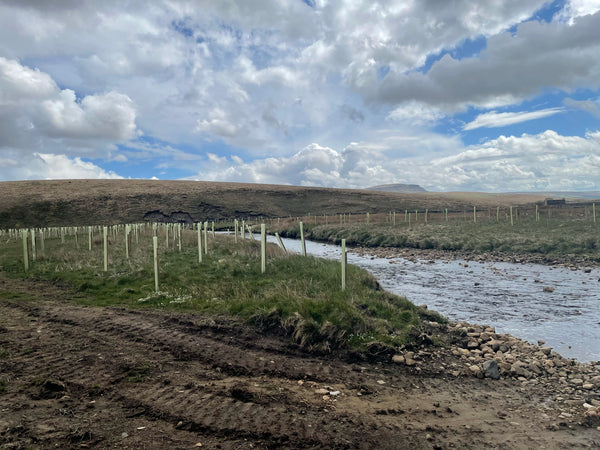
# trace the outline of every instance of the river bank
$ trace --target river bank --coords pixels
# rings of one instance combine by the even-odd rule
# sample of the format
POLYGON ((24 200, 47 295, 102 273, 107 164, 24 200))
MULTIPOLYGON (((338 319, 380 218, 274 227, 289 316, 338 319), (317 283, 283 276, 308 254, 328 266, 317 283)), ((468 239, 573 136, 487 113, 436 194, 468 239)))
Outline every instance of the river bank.
POLYGON ((557 267, 566 267, 572 270, 586 270, 590 268, 600 268, 600 263, 597 259, 580 255, 551 256, 540 254, 530 254, 526 253, 510 254, 499 252, 482 252, 455 250, 422 249, 393 247, 378 247, 354 246, 350 250, 359 255, 390 259, 399 257, 411 261, 429 261, 433 260, 452 261, 461 260, 479 262, 504 262, 516 264, 538 264, 557 267))

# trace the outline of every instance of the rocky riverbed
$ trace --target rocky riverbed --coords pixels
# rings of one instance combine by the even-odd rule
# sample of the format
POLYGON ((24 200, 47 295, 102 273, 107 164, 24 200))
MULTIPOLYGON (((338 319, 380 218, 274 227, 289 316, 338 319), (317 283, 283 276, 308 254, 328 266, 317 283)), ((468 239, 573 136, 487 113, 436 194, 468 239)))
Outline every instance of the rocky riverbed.
POLYGON ((493 327, 482 325, 475 325, 464 322, 451 322, 445 326, 431 321, 427 325, 430 331, 419 338, 422 343, 433 343, 440 338, 451 344, 439 347, 423 345, 419 348, 414 347, 403 349, 391 357, 393 363, 413 368, 416 372, 427 371, 453 378, 464 377, 488 378, 494 380, 509 380, 519 383, 524 392, 531 388, 545 392, 546 398, 538 407, 541 419, 548 420, 547 427, 553 429, 573 423, 596 427, 600 432, 600 362, 580 363, 573 359, 564 358, 540 341, 535 345, 508 334, 498 334, 493 327), (550 417, 545 412, 552 404, 560 409, 559 422, 549 422, 550 417))
POLYGON ((362 256, 369 255, 374 257, 391 259, 400 257, 411 261, 426 260, 461 260, 479 262, 503 262, 519 264, 539 264, 558 267, 567 267, 573 270, 586 270, 590 268, 596 268, 600 267, 600 261, 586 256, 574 255, 567 255, 559 257, 540 254, 511 254, 495 252, 486 252, 482 253, 467 251, 449 251, 433 249, 422 249, 387 247, 353 247, 352 252, 362 256))

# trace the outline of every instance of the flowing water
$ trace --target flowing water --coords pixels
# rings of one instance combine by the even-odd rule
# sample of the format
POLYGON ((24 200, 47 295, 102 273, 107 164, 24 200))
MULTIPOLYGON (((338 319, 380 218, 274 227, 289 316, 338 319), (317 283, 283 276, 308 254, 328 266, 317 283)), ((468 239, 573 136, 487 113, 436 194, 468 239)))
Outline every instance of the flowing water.
MULTIPOLYGON (((354 254, 349 252, 348 262, 368 270, 376 277, 383 288, 391 292, 404 296, 416 304, 424 304, 453 320, 495 326, 497 333, 508 333, 534 343, 541 340, 564 356, 584 362, 600 360, 600 269, 592 269, 588 274, 581 270, 574 271, 567 268, 545 266, 536 264, 482 263, 460 261, 420 261, 414 262, 401 258, 388 259, 354 254), (545 287, 553 288, 552 292, 543 291, 545 287)), ((341 250, 339 246, 306 241, 307 254, 333 259, 340 259, 341 250)), ((300 252, 300 242, 296 240, 282 239, 288 251, 300 252)), ((275 237, 269 236, 269 241, 276 242, 275 237)))

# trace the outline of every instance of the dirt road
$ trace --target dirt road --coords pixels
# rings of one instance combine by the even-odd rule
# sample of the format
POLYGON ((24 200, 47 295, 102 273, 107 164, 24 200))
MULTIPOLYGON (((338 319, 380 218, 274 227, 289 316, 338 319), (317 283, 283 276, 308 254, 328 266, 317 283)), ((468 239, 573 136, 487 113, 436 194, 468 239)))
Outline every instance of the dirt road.
POLYGON ((449 351, 442 361, 434 356, 415 367, 353 359, 349 354, 310 355, 284 337, 268 336, 248 326, 227 319, 150 310, 134 310, 77 306, 69 301, 70 291, 47 283, 0 279, 0 354, 0 447, 5 448, 221 448, 225 449, 268 448, 599 448, 600 433, 594 425, 578 425, 582 417, 564 418, 562 407, 541 386, 513 380, 494 380, 449 374, 453 361, 449 351))

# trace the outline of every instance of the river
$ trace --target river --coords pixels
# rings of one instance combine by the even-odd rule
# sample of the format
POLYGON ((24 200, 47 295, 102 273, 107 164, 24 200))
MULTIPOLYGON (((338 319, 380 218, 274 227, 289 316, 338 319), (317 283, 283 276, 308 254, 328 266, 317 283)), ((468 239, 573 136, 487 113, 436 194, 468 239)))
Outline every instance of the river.
MULTIPOLYGON (((459 260, 453 261, 410 261, 399 257, 392 260, 355 254, 349 251, 348 262, 367 270, 375 276, 383 288, 393 293, 404 296, 416 304, 424 304, 452 320, 493 326, 498 333, 508 333, 534 343, 541 340, 563 356, 585 362, 600 360, 600 269, 593 269, 587 273, 581 270, 532 264, 515 264, 499 262, 476 263, 459 260)), ((339 259, 341 254, 340 246, 306 241, 307 254, 332 259, 339 259)), ((282 239, 288 250, 300 253, 300 244, 298 240, 282 239)), ((276 242, 275 237, 269 235, 269 242, 276 242)))

